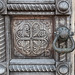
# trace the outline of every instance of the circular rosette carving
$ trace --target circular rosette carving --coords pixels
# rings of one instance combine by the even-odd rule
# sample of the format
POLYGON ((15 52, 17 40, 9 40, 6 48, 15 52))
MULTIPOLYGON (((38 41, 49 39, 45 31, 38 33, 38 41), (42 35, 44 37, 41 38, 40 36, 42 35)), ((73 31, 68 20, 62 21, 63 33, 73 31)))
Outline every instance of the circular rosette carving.
POLYGON ((41 23, 40 21, 40 23, 35 21, 35 22, 24 24, 21 26, 19 28, 16 32, 15 36, 15 40, 14 43, 15 41, 15 46, 16 50, 17 50, 22 54, 26 56, 36 56, 41 54, 44 53, 48 45, 50 38, 51 34, 49 37, 48 33, 49 35, 48 27, 46 27, 46 25, 41 23))
POLYGON ((63 75, 67 75, 69 71, 69 67, 68 64, 67 64, 61 63, 63 64, 58 65, 57 70, 58 74, 63 75))
POLYGON ((61 13, 65 13, 69 12, 69 3, 66 1, 59 1, 57 7, 58 11, 61 13))

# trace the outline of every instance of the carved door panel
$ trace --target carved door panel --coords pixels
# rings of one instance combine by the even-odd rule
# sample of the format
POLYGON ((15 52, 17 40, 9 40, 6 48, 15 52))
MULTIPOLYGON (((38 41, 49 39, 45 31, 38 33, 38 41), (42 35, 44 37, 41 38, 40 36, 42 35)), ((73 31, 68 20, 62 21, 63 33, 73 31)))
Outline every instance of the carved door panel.
MULTIPOLYGON (((72 66, 71 57, 71 53, 67 53, 63 52, 64 53, 59 53, 55 51, 54 52, 53 45, 53 41, 54 41, 56 36, 54 32, 56 32, 56 30, 58 35, 60 33, 58 33, 57 29, 60 27, 65 27, 70 30, 71 30, 71 0, 0 0, 0 75, 37 75, 73 75, 71 67, 72 66)), ((66 43, 62 43, 56 42, 56 45, 58 48, 60 43, 60 48, 71 47, 71 44, 69 39, 66 43)), ((61 32, 63 30, 62 28, 61 32)))
POLYGON ((32 58, 30 57, 35 58, 41 58, 46 56, 47 58, 52 56, 52 54, 50 54, 50 52, 52 49, 52 39, 53 33, 52 35, 53 31, 53 29, 52 25, 53 27, 53 23, 52 20, 53 22, 53 17, 36 16, 29 16, 25 17, 21 16, 22 17, 13 17, 12 20, 12 27, 11 25, 12 29, 12 38, 13 36, 12 40, 14 40, 13 43, 13 47, 14 45, 12 52, 14 57, 18 56, 24 58, 28 58, 26 57, 32 58))
MULTIPOLYGON (((11 58, 9 59, 13 59, 10 62, 11 66, 10 67, 10 71, 12 72, 14 71, 25 72, 23 71, 30 72, 28 71, 33 72, 48 72, 53 71, 51 72, 55 71, 55 65, 54 67, 55 62, 53 58, 54 58, 54 56, 52 46, 53 37, 54 23, 53 25, 54 16, 14 16, 13 18, 12 16, 11 23, 11 27, 12 37, 11 35, 12 39, 12 43, 11 58)), ((55 73, 50 73, 53 74, 55 73)))

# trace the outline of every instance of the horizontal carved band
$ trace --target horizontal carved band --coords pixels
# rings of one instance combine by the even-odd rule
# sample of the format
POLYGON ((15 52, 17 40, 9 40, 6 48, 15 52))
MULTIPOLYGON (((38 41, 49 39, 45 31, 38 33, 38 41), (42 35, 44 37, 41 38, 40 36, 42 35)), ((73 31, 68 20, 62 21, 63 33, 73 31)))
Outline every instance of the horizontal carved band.
POLYGON ((9 69, 11 70, 9 71, 15 71, 16 72, 17 71, 22 72, 26 71, 27 72, 52 72, 56 70, 55 66, 53 65, 10 65, 9 69))
POLYGON ((8 0, 8 3, 55 3, 55 0, 8 0))
POLYGON ((7 13, 10 15, 49 15, 47 16, 52 15, 56 14, 53 12, 43 12, 45 11, 41 12, 21 12, 21 11, 16 13, 16 11, 11 11, 7 13))
POLYGON ((49 11, 54 11, 55 9, 55 5, 53 4, 8 4, 7 6, 8 10, 15 11, 46 11, 44 10, 49 11))
POLYGON ((20 64, 25 65, 30 65, 28 64, 32 65, 36 64, 36 65, 40 64, 39 65, 43 64, 43 65, 47 64, 45 65, 54 65, 55 64, 55 60, 53 59, 12 59, 10 62, 11 65, 18 65, 16 64, 22 65, 20 64))

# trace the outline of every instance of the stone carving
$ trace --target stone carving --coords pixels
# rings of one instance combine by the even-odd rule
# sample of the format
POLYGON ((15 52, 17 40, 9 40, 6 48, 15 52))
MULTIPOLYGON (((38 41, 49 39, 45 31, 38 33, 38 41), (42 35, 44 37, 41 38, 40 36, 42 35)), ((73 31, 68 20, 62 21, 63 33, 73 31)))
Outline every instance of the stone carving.
MULTIPOLYGON (((59 58, 60 56, 60 60, 58 61, 65 62, 66 60, 66 53, 60 53, 59 58)), ((66 48, 66 43, 64 42, 60 44, 60 48, 66 48)))
POLYGON ((66 62, 66 54, 65 53, 61 53, 59 57, 60 57, 60 61, 64 62, 65 60, 66 62))
POLYGON ((0 65, 0 75, 3 75, 6 71, 6 67, 5 67, 2 65, 0 65))
POLYGON ((2 13, 3 12, 5 8, 3 7, 5 6, 3 2, 0 0, 0 13, 2 13))
MULTIPOLYGON (((59 58, 56 58, 58 62, 56 62, 56 73, 57 71, 56 75, 71 75, 69 69, 70 66, 69 61, 67 64, 68 59, 67 61, 67 54, 65 53, 59 53, 61 54, 58 53, 57 57, 59 58)), ((66 16, 58 16, 60 17, 56 17, 56 28, 63 26, 65 26, 69 28, 70 28, 70 22, 68 17, 66 16)), ((57 46, 61 47, 59 48, 64 48, 68 47, 68 44, 70 44, 71 44, 69 40, 68 42, 64 41, 66 42, 61 42, 57 43, 57 46)), ((72 46, 69 45, 69 46, 70 47, 72 46)))
POLYGON ((4 24, 4 17, 0 15, 0 62, 6 61, 5 60, 5 37, 4 24))
POLYGON ((56 22, 56 30, 58 27, 65 26, 69 28, 70 28, 70 22, 68 17, 66 16, 60 16, 55 18, 57 19, 56 22), (67 20, 68 20, 68 21, 67 22, 67 20))
POLYGON ((54 72, 56 69, 54 65, 10 65, 9 67, 10 71, 13 71, 18 72, 16 71, 22 72, 26 72, 24 71, 29 72, 54 72))
POLYGON ((55 0, 8 0, 8 3, 13 3, 11 4, 16 3, 51 3, 49 4, 54 3, 55 3, 55 0))
POLYGON ((57 8, 60 13, 65 13, 69 12, 69 3, 66 1, 59 1, 57 5, 57 8))
POLYGON ((39 65, 43 64, 43 65, 47 64, 45 65, 54 65, 55 64, 55 60, 53 59, 13 59, 10 61, 10 65, 30 65, 28 64, 32 65, 36 64, 36 65, 40 64, 39 65))
POLYGON ((69 63, 61 63, 57 65, 57 69, 56 70, 58 74, 59 75, 69 75, 69 63))
POLYGON ((17 11, 8 11, 9 16, 10 15, 14 14, 13 15, 17 14, 15 15, 35 15, 33 16, 37 15, 35 16, 41 15, 45 15, 43 16, 50 15, 54 15, 56 13, 54 12, 46 11, 48 12, 42 11, 41 12, 35 11, 37 12, 33 11, 31 12, 27 12, 21 11, 23 12, 19 11, 15 12, 17 11))
POLYGON ((49 11, 54 11, 55 9, 55 5, 53 4, 8 4, 7 7, 7 9, 11 11, 11 10, 14 11, 14 10, 21 11, 46 11, 44 10, 49 11))
POLYGON ((14 49, 19 51, 21 54, 29 56, 36 56, 41 54, 45 52, 45 50, 47 50, 49 44, 48 44, 51 37, 52 32, 50 20, 14 20, 13 25, 13 32, 14 36, 13 34, 14 38, 14 49))

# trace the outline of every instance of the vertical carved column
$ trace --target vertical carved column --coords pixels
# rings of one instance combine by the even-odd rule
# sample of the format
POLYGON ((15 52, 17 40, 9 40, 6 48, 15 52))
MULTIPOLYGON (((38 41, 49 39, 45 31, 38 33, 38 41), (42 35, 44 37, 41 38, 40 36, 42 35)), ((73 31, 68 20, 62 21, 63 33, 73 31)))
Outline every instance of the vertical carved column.
POLYGON ((5 43, 6 45, 5 40, 5 29, 4 16, 1 15, 3 14, 5 9, 5 5, 4 0, 0 0, 0 75, 5 75, 6 71, 6 65, 5 64, 6 60, 5 62, 6 58, 6 48, 5 43))
MULTIPOLYGON (((67 58, 66 56, 68 55, 65 53, 60 53, 59 57, 59 61, 65 62, 67 58)), ((66 42, 62 42, 64 43, 60 43, 60 48, 66 48, 66 42)))
POLYGON ((5 31, 4 20, 4 16, 0 15, 0 64, 1 62, 0 67, 0 75, 4 75, 3 74, 5 75, 6 70, 4 62, 5 62, 6 58, 6 54, 5 41, 5 31))
MULTIPOLYGON (((62 53, 57 53, 57 55, 58 57, 56 59, 58 58, 57 62, 56 62, 56 75, 71 75, 71 61, 68 61, 68 58, 67 58, 67 53, 63 53, 63 52, 62 53)), ((69 16, 59 16, 59 17, 56 17, 56 30, 59 27, 65 26, 68 27, 70 29, 70 21, 69 21, 71 18, 69 16), (69 18, 69 20, 68 19, 69 18)), ((56 46, 62 49, 62 48, 65 49, 65 48, 70 48, 70 45, 72 46, 72 43, 69 43, 69 41, 64 41, 64 42, 61 42, 61 41, 60 42, 59 41, 57 42, 59 44, 56 46), (70 45, 69 46, 67 46, 68 44, 69 43, 70 45), (59 42, 59 43, 58 42, 59 42)), ((69 54, 69 57, 70 57, 70 54, 69 54)))
POLYGON ((0 62, 6 61, 5 60, 5 37, 4 24, 4 17, 0 15, 0 62))
MULTIPOLYGON (((59 53, 59 58, 57 63, 56 61, 56 65, 57 69, 56 68, 57 72, 56 75, 70 75, 70 68, 69 70, 70 66, 69 62, 67 62, 67 53, 59 53)), ((67 48, 67 44, 66 41, 62 43, 59 42, 58 45, 61 49, 63 48, 67 48)))
POLYGON ((65 62, 66 60, 66 54, 65 53, 61 53, 59 57, 60 57, 60 61, 65 62))

